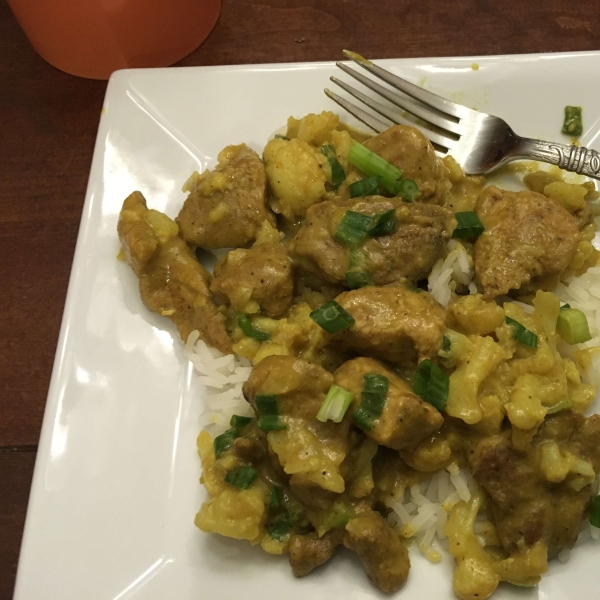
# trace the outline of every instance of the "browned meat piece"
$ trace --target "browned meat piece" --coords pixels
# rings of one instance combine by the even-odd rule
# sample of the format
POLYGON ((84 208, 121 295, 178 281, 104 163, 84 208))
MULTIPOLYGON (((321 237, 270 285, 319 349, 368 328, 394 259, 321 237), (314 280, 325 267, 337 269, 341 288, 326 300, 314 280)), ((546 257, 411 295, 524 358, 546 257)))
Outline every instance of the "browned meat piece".
POLYGON ((375 423, 371 429, 364 429, 365 434, 380 444, 396 450, 415 445, 439 428, 443 422, 443 417, 433 406, 425 402, 411 391, 408 385, 376 360, 368 358, 360 357, 344 363, 334 374, 336 384, 352 392, 355 397, 353 404, 347 414, 352 412, 360 403, 364 375, 373 373, 385 376, 389 382, 389 389, 382 415, 375 423))
POLYGON ((252 248, 232 250, 219 261, 215 267, 211 290, 214 294, 226 301, 236 310, 247 313, 257 313, 260 309, 267 317, 278 318, 292 305, 293 293, 292 263, 285 248, 277 241, 267 243, 256 243, 252 248))
POLYGON ((286 473, 291 476, 290 482, 292 486, 318 487, 329 492, 342 493, 345 489, 345 483, 339 470, 348 450, 348 435, 352 417, 347 413, 341 423, 318 421, 316 416, 334 380, 332 374, 321 367, 299 358, 288 356, 268 356, 256 364, 243 389, 246 398, 256 410, 256 395, 276 395, 278 415, 286 429, 275 431, 269 431, 267 435, 270 448, 277 456, 286 473))
POLYGON ((315 531, 305 535, 295 535, 291 537, 289 548, 289 560, 294 576, 299 577, 303 577, 312 572, 314 568, 324 563, 332 557, 337 547, 342 543, 344 536, 344 529, 337 528, 328 531, 320 539, 315 531))
POLYGON ((577 539, 583 514, 592 495, 591 485, 575 486, 568 484, 576 482, 572 478, 553 482, 547 480, 540 468, 542 445, 554 439, 562 454, 569 452, 581 459, 588 461, 597 473, 600 466, 600 415, 594 415, 588 419, 577 413, 568 411, 547 418, 534 439, 532 449, 527 453, 519 453, 513 447, 508 434, 502 434, 483 439, 469 455, 469 462, 474 478, 489 494, 491 507, 500 540, 507 551, 514 553, 524 546, 529 547, 540 541, 552 548, 572 547, 577 539))
POLYGON ((525 191, 517 193, 501 190, 492 186, 485 189, 479 197, 475 209, 485 229, 475 244, 475 272, 484 290, 484 299, 489 300, 531 283, 536 289, 551 290, 567 267, 576 250, 581 237, 576 221, 559 203, 535 192, 525 191))
POLYGON ((455 226, 455 221, 452 212, 442 207, 417 203, 405 203, 396 198, 389 199, 379 196, 371 196, 342 201, 325 201, 310 207, 307 212, 306 222, 290 242, 289 249, 293 259, 306 270, 334 283, 346 284, 345 274, 353 266, 368 271, 375 285, 384 285, 407 279, 413 282, 426 277, 434 263, 442 254, 455 226), (353 264, 348 246, 335 240, 333 235, 347 210, 371 216, 394 209, 398 224, 393 234, 374 238, 367 237, 359 250, 352 253, 353 264))
POLYGON ((401 286, 383 287, 374 287, 370 286, 340 294, 335 300, 356 320, 354 324, 349 328, 332 336, 332 343, 361 354, 407 365, 414 364, 418 361, 436 356, 442 343, 445 326, 446 310, 427 292, 415 292, 401 286))
POLYGON ((177 218, 183 239, 191 244, 207 249, 212 249, 247 246, 253 241, 262 223, 267 220, 274 225, 274 217, 267 209, 265 199, 266 176, 263 163, 255 152, 243 144, 226 148, 218 155, 218 165, 214 171, 206 171, 195 180, 190 180, 190 192, 177 218))
POLYGON ((344 540, 344 545, 357 553, 371 582, 384 592, 392 593, 398 590, 406 581, 410 567, 410 561, 407 550, 399 536, 384 520, 379 514, 373 511, 350 520, 346 526, 346 534, 344 540))
POLYGON ((160 212, 147 209, 146 202, 141 192, 134 192, 124 201, 118 224, 119 237, 128 262, 140 279, 140 293, 145 306, 161 315, 169 317, 177 327, 181 337, 185 342, 192 331, 198 330, 202 339, 208 344, 226 353, 231 352, 231 343, 225 328, 225 318, 218 310, 210 294, 209 288, 211 276, 196 259, 184 241, 178 237, 178 228, 175 222, 160 212))
POLYGON ((433 147, 421 132, 413 127, 398 125, 390 128, 363 143, 365 146, 404 172, 404 177, 412 179, 418 184, 420 193, 417 200, 439 204, 443 204, 451 185, 448 178, 449 172, 441 160, 437 158, 433 147))

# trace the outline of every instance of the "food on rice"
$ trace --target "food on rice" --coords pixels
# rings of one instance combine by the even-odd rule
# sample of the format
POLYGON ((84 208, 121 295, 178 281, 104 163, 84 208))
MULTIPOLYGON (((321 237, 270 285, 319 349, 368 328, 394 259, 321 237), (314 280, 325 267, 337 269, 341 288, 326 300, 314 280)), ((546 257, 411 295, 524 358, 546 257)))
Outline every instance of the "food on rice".
POLYGON ((341 544, 358 554, 368 578, 381 590, 395 593, 409 577, 410 562, 405 540, 414 540, 420 551, 435 563, 447 549, 456 562, 452 588, 460 599, 487 598, 502 581, 525 586, 536 585, 554 555, 564 562, 578 537, 599 538, 600 516, 593 507, 590 527, 579 535, 593 505, 600 462, 600 416, 585 417, 600 383, 600 287, 593 184, 564 181, 558 170, 528 172, 523 181, 529 189, 518 193, 487 187, 484 177, 467 177, 449 155, 440 161, 428 141, 415 129, 398 125, 368 140, 345 127, 332 112, 289 120, 286 136, 277 136, 265 146, 262 160, 244 144, 223 149, 216 170, 190 176, 183 189, 190 193, 176 221, 148 207, 139 191, 126 198, 117 227, 124 255, 138 277, 144 304, 175 323, 204 391, 203 430, 197 439, 207 497, 194 521, 201 530, 251 542, 271 554, 288 554, 293 574, 301 578, 328 561, 341 544), (196 259, 194 252, 227 248, 211 276, 196 259))

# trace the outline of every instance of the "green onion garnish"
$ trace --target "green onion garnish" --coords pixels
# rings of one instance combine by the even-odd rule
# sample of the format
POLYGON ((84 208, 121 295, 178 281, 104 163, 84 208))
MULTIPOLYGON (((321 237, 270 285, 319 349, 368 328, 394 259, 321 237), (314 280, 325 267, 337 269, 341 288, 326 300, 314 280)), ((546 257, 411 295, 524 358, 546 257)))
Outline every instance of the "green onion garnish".
POLYGON ((345 273, 345 278, 348 285, 351 289, 357 289, 371 285, 372 285, 372 280, 369 273, 366 271, 349 271, 345 273))
POLYGON ((449 391, 449 376, 430 360, 426 359, 419 364, 415 373, 413 387, 414 392, 427 402, 434 406, 437 410, 441 411, 445 409, 449 391))
POLYGON ((521 324, 517 321, 509 317, 505 317, 505 322, 513 327, 513 338, 523 344, 532 348, 537 348, 538 342, 538 336, 534 333, 526 328, 521 324))
POLYGON ((271 537, 280 541, 287 536, 291 528, 290 523, 284 520, 282 520, 271 524, 267 526, 267 531, 271 537))
POLYGON ((592 501, 590 507, 590 524, 595 527, 600 529, 600 496, 595 496, 592 501))
POLYGON ((348 158, 348 162, 355 166, 369 177, 379 177, 381 186, 394 195, 400 195, 400 181, 403 175, 402 171, 395 167, 373 152, 358 142, 354 142, 349 151, 348 158))
POLYGON ((370 237, 375 237, 389 235, 395 231, 397 224, 397 220, 395 210, 391 208, 391 210, 372 216, 372 226, 367 232, 370 237))
POLYGON ((243 490, 248 489, 254 482, 258 476, 257 470, 249 466, 239 466, 228 471, 224 479, 226 483, 243 490))
POLYGON ((323 329, 329 333, 333 334, 344 330, 350 327, 355 323, 355 319, 342 307, 334 300, 333 300, 312 311, 309 316, 313 320, 323 329))
POLYGON ((413 180, 408 178, 401 180, 399 188, 399 195, 405 200, 409 201, 413 201, 415 197, 419 194, 419 189, 417 183, 413 180))
POLYGON ((255 397, 255 402, 258 414, 261 416, 268 416, 266 415, 276 416, 278 415, 277 400, 277 395, 271 394, 257 394, 255 397))
POLYGON ((371 217, 352 211, 346 211, 334 235, 334 239, 351 247, 355 247, 361 244, 366 237, 372 223, 371 217))
POLYGON ((571 307, 570 304, 567 303, 562 306, 561 306, 559 310, 561 311, 572 308, 571 307))
POLYGON ((270 492, 268 502, 269 509, 274 511, 281 507, 282 501, 282 495, 280 487, 273 487, 270 492))
POLYGON ((355 515, 354 508, 343 501, 336 501, 331 508, 326 514, 321 525, 324 530, 332 529, 346 525, 355 515))
POLYGON ((378 194, 381 181, 379 177, 369 177, 362 180, 350 184, 349 191, 351 198, 375 195, 378 194))
POLYGON ((236 428, 231 428, 219 436, 215 437, 213 444, 216 458, 220 458, 233 444, 235 440, 239 435, 239 430, 236 428))
POLYGON ((258 426, 261 431, 267 431, 284 430, 287 428, 285 424, 280 421, 277 404, 277 395, 258 394, 255 397, 256 410, 258 415, 258 426))
POLYGON ((231 429, 216 437, 213 442, 216 458, 220 458, 233 444, 236 438, 240 436, 242 431, 252 420, 252 418, 235 415, 232 415, 230 422, 231 429))
POLYGON ((316 417, 318 421, 325 422, 331 420, 336 423, 340 423, 344 416, 354 397, 353 393, 340 386, 334 384, 330 388, 326 397, 316 417))
POLYGON ((581 310, 574 308, 568 308, 559 312, 557 323, 557 331, 562 338, 570 345, 582 343, 590 340, 591 336, 586 316, 581 310))
POLYGON ((556 404, 549 408, 548 409, 546 414, 553 414, 565 410, 569 409, 573 407, 573 402, 569 399, 564 399, 556 404))
POLYGON ((290 141, 290 138, 284 135, 280 134, 277 134, 273 137, 277 139, 282 139, 288 141, 290 141))
POLYGON ((327 159, 330 165, 332 180, 332 186, 335 192, 346 179, 346 174, 342 166, 337 159, 335 148, 331 145, 325 145, 320 148, 322 153, 327 159))
POLYGON ((443 338, 441 350, 444 352, 446 352, 450 351, 451 347, 451 342, 450 338, 446 335, 444 335, 443 338))
POLYGON ((265 341, 270 339, 270 334, 266 332, 254 328, 246 314, 242 313, 238 313, 237 321, 244 334, 248 337, 260 341, 265 341))
POLYGON ((371 373, 363 376, 363 387, 361 395, 361 404, 354 412, 352 416, 353 420, 361 427, 367 429, 372 429, 376 420, 381 416, 385 403, 389 387, 389 382, 386 377, 378 374, 371 373))
POLYGON ((461 212, 454 214, 457 221, 457 226, 453 233, 452 237, 455 239, 466 239, 470 240, 478 237, 484 231, 484 227, 476 213, 471 211, 461 212))
POLYGON ((285 430, 287 427, 284 422, 283 424, 278 416, 270 415, 259 417, 257 422, 260 430, 264 432, 273 431, 285 430))
POLYGON ((578 106, 565 106, 564 113, 564 120, 561 132, 567 135, 575 136, 575 137, 579 136, 583 133, 582 118, 582 108, 578 106))
POLYGON ((252 418, 243 416, 236 415, 232 415, 230 422, 230 426, 236 428, 240 430, 246 427, 252 420, 252 418))

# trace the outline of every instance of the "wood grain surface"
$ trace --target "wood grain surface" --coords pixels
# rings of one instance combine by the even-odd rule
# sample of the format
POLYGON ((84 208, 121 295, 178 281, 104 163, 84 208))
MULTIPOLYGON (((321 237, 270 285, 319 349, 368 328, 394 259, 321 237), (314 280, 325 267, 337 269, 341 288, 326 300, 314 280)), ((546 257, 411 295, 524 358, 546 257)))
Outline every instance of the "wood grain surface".
MULTIPOLYGON (((0 553, 0 599, 11 598, 36 449, 51 372, 94 143, 106 83, 76 78, 52 68, 34 53, 4 0, 0 0, 0 296, 0 553)), ((341 58, 340 49, 351 48, 373 58, 492 54, 594 50, 600 48, 600 12, 596 1, 532 0, 455 0, 446 3, 439 0, 303 0, 269 0, 225 0, 217 26, 204 44, 179 64, 202 65, 331 60, 341 58)))

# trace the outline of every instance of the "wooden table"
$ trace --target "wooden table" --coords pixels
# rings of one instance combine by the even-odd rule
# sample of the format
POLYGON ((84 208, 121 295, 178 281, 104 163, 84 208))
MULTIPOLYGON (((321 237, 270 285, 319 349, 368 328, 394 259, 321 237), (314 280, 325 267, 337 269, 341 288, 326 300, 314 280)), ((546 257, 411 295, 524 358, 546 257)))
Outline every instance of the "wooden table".
MULTIPOLYGON (((106 82, 79 79, 55 70, 36 55, 19 28, 4 0, 0 0, 0 295, 0 573, 0 599, 11 598, 32 473, 94 143, 106 82)), ((492 54, 589 50, 600 49, 600 17, 595 0, 566 3, 562 0, 507 0, 498 3, 487 0, 380 0, 376 2, 361 0, 274 0, 268 4, 257 0, 224 0, 220 21, 207 41, 180 64, 197 65, 326 60, 339 59, 341 48, 352 48, 373 58, 492 54)))

